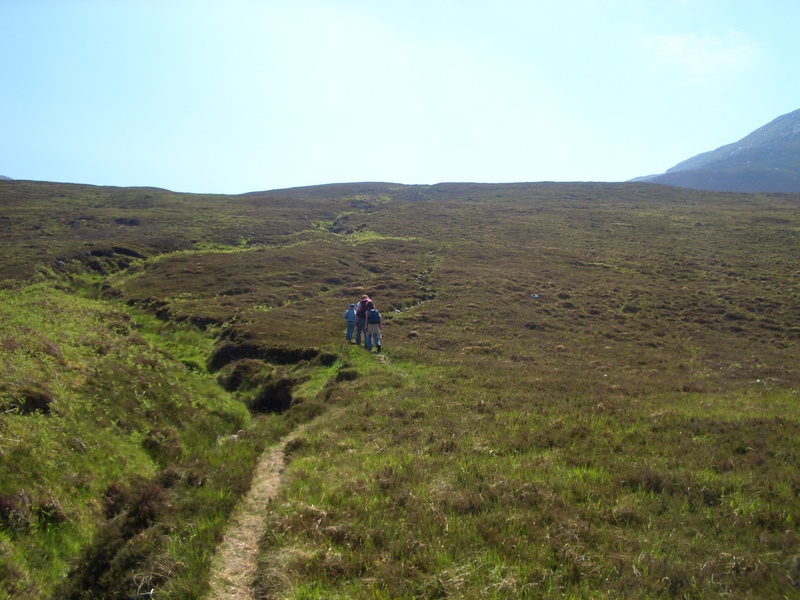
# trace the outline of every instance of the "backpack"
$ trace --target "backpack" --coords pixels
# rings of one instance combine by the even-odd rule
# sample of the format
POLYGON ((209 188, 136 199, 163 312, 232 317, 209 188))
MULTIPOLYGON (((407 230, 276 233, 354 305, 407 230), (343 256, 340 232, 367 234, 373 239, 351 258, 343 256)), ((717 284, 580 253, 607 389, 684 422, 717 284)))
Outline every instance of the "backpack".
POLYGON ((369 308, 373 307, 371 301, 367 300, 360 300, 356 307, 356 313, 359 317, 364 318, 369 308))
POLYGON ((381 317, 377 309, 373 308, 368 311, 367 316, 367 322, 371 324, 377 324, 381 322, 381 317))

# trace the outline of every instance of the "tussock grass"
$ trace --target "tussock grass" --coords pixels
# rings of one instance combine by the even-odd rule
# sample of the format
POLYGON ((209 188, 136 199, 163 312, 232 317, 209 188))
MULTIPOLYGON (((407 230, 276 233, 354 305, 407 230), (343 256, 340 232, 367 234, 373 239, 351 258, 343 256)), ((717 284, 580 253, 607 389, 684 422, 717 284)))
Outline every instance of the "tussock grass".
MULTIPOLYGON (((111 547, 120 572, 149 574, 147 579, 121 583, 128 594, 143 583, 178 598, 201 594, 209 554, 260 446, 287 433, 285 486, 270 512, 259 559, 258 591, 264 597, 418 598, 791 596, 797 591, 800 497, 796 441, 800 424, 797 351, 800 339, 799 204, 796 196, 718 194, 631 184, 553 184, 401 186, 368 184, 311 188, 232 197, 199 197, 155 191, 94 189, 0 182, 14 227, 3 229, 2 277, 40 276, 95 284, 94 298, 72 299, 67 286, 32 288, 26 311, 14 307, 16 327, 32 334, 5 371, 23 383, 3 390, 3 401, 32 436, 62 411, 92 412, 128 445, 114 466, 147 465, 141 486, 97 487, 89 496, 121 515, 117 529, 81 528, 84 537, 67 538, 72 512, 42 493, 23 511, 11 484, 0 502, 7 580, 20 583, 37 570, 15 539, 18 513, 60 535, 58 543, 41 528, 29 539, 60 546, 60 556, 100 556, 111 547), (343 310, 363 292, 372 295, 386 319, 381 356, 344 343, 343 310), (54 309, 45 289, 57 290, 70 314, 91 309, 113 315, 74 328, 75 342, 65 343, 42 318, 54 309), (131 389, 118 405, 107 371, 131 389), (196 405, 164 390, 200 390, 196 405), (242 429, 247 444, 218 443, 228 435, 242 429), (143 429, 142 417, 158 418, 159 428, 143 429), (119 545, 133 531, 143 546, 119 545)), ((74 573, 71 590, 112 590, 110 580, 74 573)), ((96 425, 91 440, 98 447, 112 438, 96 425)))
POLYGON ((617 199, 624 189, 609 197, 563 202, 522 198, 420 203, 376 214, 374 224, 401 234, 443 241, 424 280, 435 299, 394 317, 387 328, 388 362, 342 387, 338 408, 316 420, 290 455, 289 480, 263 542, 261 587, 266 596, 385 597, 581 597, 601 592, 613 597, 702 596, 786 593, 794 588, 798 508, 795 438, 798 425, 797 369, 787 350, 796 347, 796 275, 789 267, 798 238, 751 232, 760 210, 792 214, 794 204, 781 198, 748 198, 753 217, 743 215, 736 198, 696 197, 617 199), (782 242, 747 248, 726 233, 741 227, 756 238, 781 237, 782 242), (787 268, 780 274, 754 266, 774 261, 787 268), (427 365, 421 378, 412 376, 419 364, 427 365))

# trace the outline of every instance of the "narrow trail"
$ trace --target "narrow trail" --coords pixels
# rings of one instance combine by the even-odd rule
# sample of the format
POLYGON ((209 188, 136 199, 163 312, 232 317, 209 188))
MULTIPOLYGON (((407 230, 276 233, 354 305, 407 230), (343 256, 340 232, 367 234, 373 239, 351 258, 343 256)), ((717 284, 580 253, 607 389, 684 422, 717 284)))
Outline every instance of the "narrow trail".
POLYGON ((224 538, 213 559, 210 578, 211 592, 207 595, 208 600, 253 600, 252 587, 257 565, 258 540, 263 532, 267 512, 266 507, 270 500, 275 497, 279 486, 281 473, 284 467, 284 440, 263 454, 257 467, 250 490, 234 512, 224 538))

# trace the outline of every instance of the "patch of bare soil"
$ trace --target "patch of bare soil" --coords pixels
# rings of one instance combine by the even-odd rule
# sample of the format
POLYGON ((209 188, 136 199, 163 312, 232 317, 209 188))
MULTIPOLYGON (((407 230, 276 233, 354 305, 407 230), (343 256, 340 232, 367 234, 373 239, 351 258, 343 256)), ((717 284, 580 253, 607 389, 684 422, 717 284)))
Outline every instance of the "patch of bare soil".
POLYGON ((276 495, 280 481, 280 475, 284 467, 284 442, 264 453, 255 473, 251 488, 234 513, 223 540, 215 555, 211 569, 209 600, 253 600, 252 588, 256 569, 257 546, 264 529, 268 503, 276 495))

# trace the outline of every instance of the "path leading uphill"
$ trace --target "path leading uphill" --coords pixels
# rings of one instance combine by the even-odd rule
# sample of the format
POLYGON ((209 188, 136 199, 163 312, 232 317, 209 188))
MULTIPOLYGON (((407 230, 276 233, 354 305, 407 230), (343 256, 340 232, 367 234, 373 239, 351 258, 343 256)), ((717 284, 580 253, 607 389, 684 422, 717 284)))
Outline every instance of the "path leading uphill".
POLYGON ((267 504, 276 495, 280 480, 280 475, 284 467, 284 441, 264 453, 257 467, 250 490, 234 512, 224 538, 213 559, 210 579, 211 591, 208 596, 208 600, 253 600, 252 587, 256 570, 257 548, 259 539, 264 530, 264 524, 267 512, 267 504))

